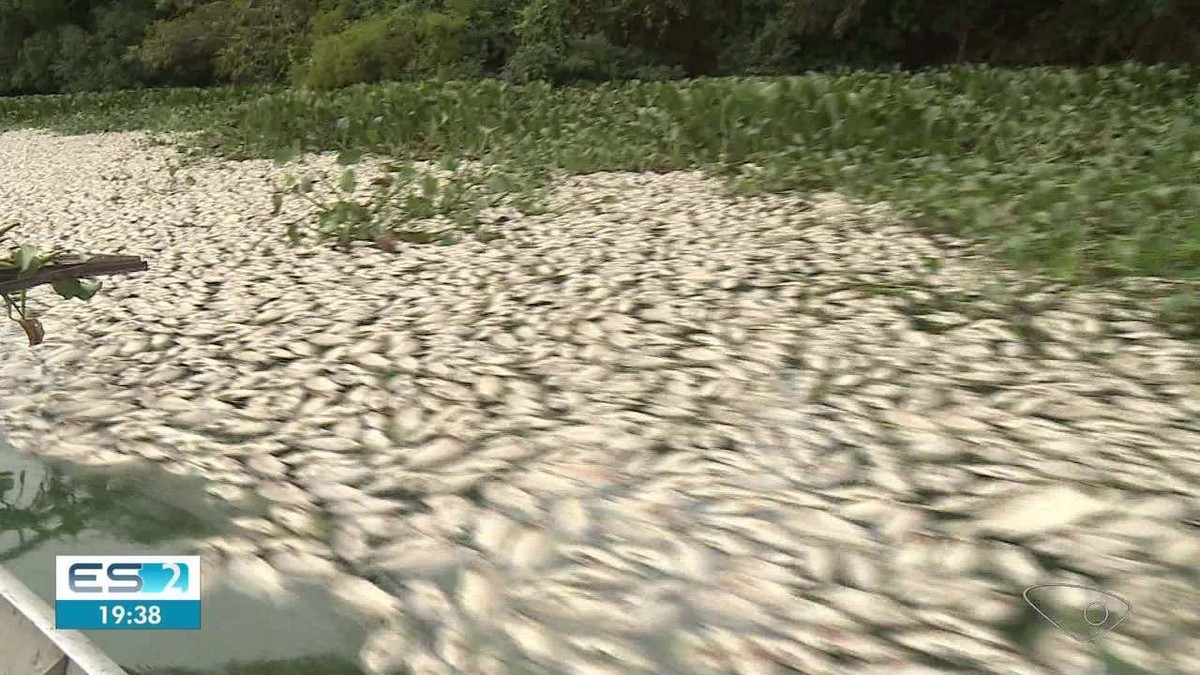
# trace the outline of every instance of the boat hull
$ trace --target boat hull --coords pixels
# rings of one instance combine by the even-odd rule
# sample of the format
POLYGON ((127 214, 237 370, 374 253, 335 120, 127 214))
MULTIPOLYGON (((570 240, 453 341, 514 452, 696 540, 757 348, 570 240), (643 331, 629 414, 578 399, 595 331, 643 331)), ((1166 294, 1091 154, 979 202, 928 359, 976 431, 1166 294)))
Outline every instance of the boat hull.
POLYGON ((127 675, 126 671, 96 648, 88 639, 78 631, 55 630, 52 609, 8 571, 0 566, 0 675, 127 675))

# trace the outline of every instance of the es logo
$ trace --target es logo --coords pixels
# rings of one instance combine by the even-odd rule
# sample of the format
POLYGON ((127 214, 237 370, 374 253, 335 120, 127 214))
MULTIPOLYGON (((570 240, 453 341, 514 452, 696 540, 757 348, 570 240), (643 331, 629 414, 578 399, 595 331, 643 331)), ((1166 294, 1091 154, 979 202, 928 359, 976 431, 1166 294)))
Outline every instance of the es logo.
POLYGON ((1024 593, 1025 600, 1039 615, 1068 636, 1082 643, 1091 643, 1101 638, 1125 621, 1132 610, 1131 604, 1118 596, 1103 590, 1067 583, 1053 583, 1030 587, 1024 593))
POLYGON ((137 593, 153 594, 178 592, 187 593, 190 585, 190 564, 182 562, 75 562, 67 568, 67 586, 72 593, 88 594, 137 593))

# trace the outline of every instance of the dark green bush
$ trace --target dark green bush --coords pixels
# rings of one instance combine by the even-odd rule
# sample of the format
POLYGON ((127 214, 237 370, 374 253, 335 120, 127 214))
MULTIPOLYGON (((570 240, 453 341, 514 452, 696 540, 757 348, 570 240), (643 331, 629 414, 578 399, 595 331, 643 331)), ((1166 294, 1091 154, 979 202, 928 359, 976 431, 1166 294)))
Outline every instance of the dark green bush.
POLYGON ((48 93, 59 90, 59 83, 52 68, 60 55, 60 31, 56 29, 48 29, 29 36, 22 42, 9 81, 12 88, 18 91, 38 93, 48 93))
POLYGON ((232 10, 235 0, 219 0, 215 2, 205 3, 172 17, 156 21, 149 26, 145 39, 131 50, 131 56, 154 77, 162 81, 190 85, 209 84, 217 73, 216 58, 228 40, 232 10))
POLYGON ((67 91, 128 87, 143 84, 193 85, 298 82, 317 87, 416 77, 504 76, 515 81, 560 81, 717 75, 788 74, 834 67, 924 67, 966 62, 1013 66, 1046 65, 1094 65, 1126 61, 1200 63, 1200 0, 0 0, 0 93, 67 91))
MULTIPOLYGON (((390 11, 347 22, 340 30, 316 38, 306 62, 295 70, 296 79, 301 84, 320 89, 336 88, 356 83, 424 77, 462 77, 480 74, 478 49, 472 49, 468 18, 460 14, 423 9, 412 3, 406 3, 390 11)), ((325 30, 337 20, 337 15, 325 15, 325 30)))
POLYGON ((168 17, 152 23, 145 39, 135 50, 137 60, 152 72, 170 81, 204 85, 216 79, 233 83, 271 82, 283 79, 293 64, 306 54, 310 22, 320 6, 318 0, 217 0, 213 2, 180 4, 168 17))

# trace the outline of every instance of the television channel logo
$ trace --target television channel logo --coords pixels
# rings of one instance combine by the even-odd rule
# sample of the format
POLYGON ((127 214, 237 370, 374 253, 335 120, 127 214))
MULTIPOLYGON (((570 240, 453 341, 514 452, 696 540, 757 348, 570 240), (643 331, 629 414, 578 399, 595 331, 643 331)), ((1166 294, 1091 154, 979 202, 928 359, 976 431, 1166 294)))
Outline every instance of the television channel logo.
POLYGON ((94 630, 197 630, 201 628, 200 561, 199 556, 57 556, 56 563, 55 626, 59 629, 94 630))

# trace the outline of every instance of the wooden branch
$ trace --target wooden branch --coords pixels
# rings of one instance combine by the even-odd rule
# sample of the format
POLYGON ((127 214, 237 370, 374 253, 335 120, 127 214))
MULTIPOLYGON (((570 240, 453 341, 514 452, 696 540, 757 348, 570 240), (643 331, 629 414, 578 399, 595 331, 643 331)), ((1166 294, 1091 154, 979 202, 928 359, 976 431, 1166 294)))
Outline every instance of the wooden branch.
POLYGON ((64 279, 83 279, 106 275, 126 274, 148 270, 148 263, 138 256, 126 255, 101 255, 88 256, 63 256, 22 278, 17 269, 0 270, 0 294, 7 294, 64 279))

